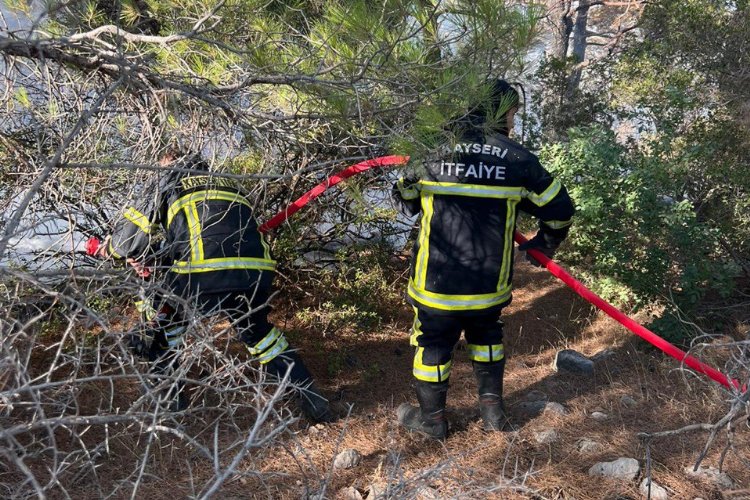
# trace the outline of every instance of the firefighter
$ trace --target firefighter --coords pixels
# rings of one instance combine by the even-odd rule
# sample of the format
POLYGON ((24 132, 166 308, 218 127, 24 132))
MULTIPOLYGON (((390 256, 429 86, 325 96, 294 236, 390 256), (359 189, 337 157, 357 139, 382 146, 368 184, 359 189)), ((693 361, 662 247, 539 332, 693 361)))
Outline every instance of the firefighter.
MULTIPOLYGON (((397 410, 399 424, 437 439, 445 439, 448 430, 445 408, 454 347, 463 331, 477 383, 482 427, 489 432, 501 430, 508 425, 502 397, 505 358, 501 310, 510 303, 514 253, 513 236, 519 210, 539 218, 539 231, 520 250, 536 249, 551 257, 568 233, 574 213, 574 207, 565 188, 544 169, 535 155, 508 137, 519 102, 519 93, 503 80, 489 82, 490 98, 450 124, 452 140, 438 152, 436 161, 427 161, 418 177, 400 179, 394 186, 394 197, 402 212, 412 217, 421 211, 419 232, 413 250, 407 299, 416 311, 410 341, 416 348, 413 364, 418 408, 405 402, 397 410)), ((527 254, 527 258, 535 265, 540 264, 527 254)))
MULTIPOLYGON (((333 418, 326 400, 313 384, 311 375, 297 353, 292 350, 282 331, 270 323, 267 317, 269 310, 268 303, 276 262, 272 259, 268 246, 259 232, 250 203, 234 180, 210 175, 206 164, 196 156, 178 163, 168 154, 160 163, 167 169, 145 190, 138 205, 125 207, 111 234, 99 248, 92 251, 98 256, 125 259, 141 277, 149 272, 146 262, 166 269, 166 289, 179 300, 163 301, 154 309, 145 308, 153 340, 145 343, 135 336, 130 347, 149 358, 156 374, 172 373, 178 361, 177 351, 187 326, 185 305, 190 304, 204 317, 221 312, 230 319, 253 357, 275 377, 282 377, 290 369, 290 380, 296 388, 300 409, 312 421, 329 421, 333 418)), ((184 409, 187 402, 183 391, 178 389, 173 396, 173 409, 184 409)))

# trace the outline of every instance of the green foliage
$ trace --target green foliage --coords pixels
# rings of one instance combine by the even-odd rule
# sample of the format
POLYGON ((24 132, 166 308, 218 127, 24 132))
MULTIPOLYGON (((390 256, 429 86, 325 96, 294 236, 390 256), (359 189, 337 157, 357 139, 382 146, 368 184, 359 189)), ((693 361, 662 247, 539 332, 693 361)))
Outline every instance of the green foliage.
POLYGON ((577 205, 576 221, 564 258, 583 267, 592 281, 592 287, 607 299, 620 303, 629 302, 637 306, 651 303, 672 301, 683 310, 692 310, 708 290, 716 290, 724 294, 731 292, 731 277, 736 276, 737 268, 728 264, 720 245, 721 233, 715 226, 701 219, 694 204, 685 197, 681 180, 671 174, 676 158, 664 156, 652 148, 627 147, 617 143, 612 132, 599 127, 570 130, 570 143, 553 145, 542 149, 541 160, 565 183, 577 205))
POLYGON ((298 320, 324 332, 334 332, 338 329, 347 328, 362 332, 369 332, 377 328, 390 311, 390 307, 402 294, 400 287, 395 285, 386 261, 389 254, 378 246, 339 254, 339 260, 334 270, 319 270, 319 281, 314 285, 319 303, 314 306, 305 307, 296 314, 298 320))

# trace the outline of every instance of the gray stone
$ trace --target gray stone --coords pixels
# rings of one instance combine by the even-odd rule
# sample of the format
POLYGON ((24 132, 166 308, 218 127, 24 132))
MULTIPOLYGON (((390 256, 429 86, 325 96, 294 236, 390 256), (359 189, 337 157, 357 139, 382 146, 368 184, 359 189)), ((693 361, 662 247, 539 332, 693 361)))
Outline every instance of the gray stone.
POLYGON ((547 402, 545 401, 532 401, 528 402, 521 402, 513 406, 521 412, 525 414, 532 415, 536 415, 541 414, 544 410, 546 406, 547 402))
POLYGON ((337 455, 334 460, 334 468, 339 469, 348 469, 352 468, 356 466, 360 463, 362 459, 362 455, 358 451, 354 449, 346 449, 337 455))
POLYGON ((582 438, 576 443, 578 451, 583 454, 594 453, 602 451, 604 448, 600 443, 594 440, 587 438, 582 438))
POLYGON ((566 349, 557 352, 553 365, 556 372, 561 370, 572 373, 590 375, 594 373, 594 362, 584 355, 574 350, 566 349))
POLYGON ((717 469, 713 467, 701 467, 696 471, 693 470, 693 466, 689 466, 685 468, 687 475, 708 481, 723 489, 731 489, 736 486, 734 481, 726 472, 721 472, 717 469))
POLYGON ((612 349, 606 349, 597 353, 589 358, 596 364, 600 362, 605 361, 609 358, 615 355, 617 353, 612 349))
MULTIPOLYGON (((653 481, 650 481, 650 500, 668 500, 669 496, 667 490, 653 481)), ((641 483, 639 489, 640 493, 646 498, 649 498, 649 478, 644 478, 641 483)))
POLYGON ((548 397, 546 393, 536 390, 532 390, 525 394, 523 398, 526 401, 536 402, 539 401, 547 401, 548 397))
POLYGON ((546 402, 544 409, 544 413, 551 413, 558 414, 564 416, 568 414, 568 410, 561 404, 556 402, 546 402))
POLYGON ((339 500, 363 500, 363 497, 359 491, 355 488, 350 486, 350 487, 341 488, 337 493, 336 498, 339 500))
POLYGON ((595 411, 591 413, 591 418, 598 421, 604 421, 608 419, 609 418, 607 414, 603 412, 599 411, 595 411))
POLYGON ((559 440, 559 435, 557 431, 553 429, 548 429, 541 431, 534 433, 534 437, 537 443, 542 444, 550 444, 555 442, 559 440))
POLYGON ((637 407, 638 403, 635 399, 628 395, 623 395, 625 396, 622 396, 620 401, 622 405, 628 408, 632 408, 637 407))
POLYGON ((640 465, 637 459, 623 457, 611 462, 601 462, 597 463, 590 468, 588 472, 589 476, 599 476, 630 481, 634 480, 638 475, 640 471, 640 465))

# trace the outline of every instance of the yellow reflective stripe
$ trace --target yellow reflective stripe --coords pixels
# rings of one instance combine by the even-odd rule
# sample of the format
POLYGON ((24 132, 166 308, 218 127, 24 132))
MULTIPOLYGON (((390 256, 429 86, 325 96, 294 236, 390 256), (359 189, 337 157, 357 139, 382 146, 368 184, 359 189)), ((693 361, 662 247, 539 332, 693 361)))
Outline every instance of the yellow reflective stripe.
POLYGON ((420 224, 419 249, 416 259, 416 266, 414 275, 416 282, 420 287, 424 287, 426 283, 427 268, 429 253, 430 229, 431 221, 434 211, 434 199, 433 195, 429 194, 421 198, 422 206, 422 219, 420 224))
POLYGON ((165 338, 166 336, 168 347, 174 347, 179 344, 182 340, 182 336, 186 329, 186 327, 178 327, 165 333, 165 338))
POLYGON ((509 198, 521 200, 526 194, 527 190, 521 187, 505 186, 498 186, 471 184, 452 183, 429 181, 420 181, 419 185, 423 193, 443 195, 451 195, 475 197, 488 198, 500 198, 504 199, 509 198))
POLYGON ((283 335, 281 331, 277 328, 273 327, 271 331, 253 347, 248 346, 249 351, 252 355, 256 355, 261 353, 267 349, 283 335))
POLYGON ((511 293, 511 287, 509 285, 496 293, 486 294, 464 295, 458 295, 440 294, 417 288, 411 279, 408 288, 408 295, 418 302, 427 306, 437 309, 452 311, 453 310, 474 310, 483 309, 498 305, 510 299, 511 293))
POLYGON ((239 203, 251 208, 250 204, 245 197, 238 193, 233 193, 225 191, 215 190, 205 190, 186 195, 178 199, 169 206, 167 217, 167 226, 169 227, 176 214, 186 206, 194 203, 198 203, 208 201, 226 201, 239 203))
POLYGON ((412 332, 410 336, 410 345, 414 346, 418 346, 418 337, 423 333, 421 330, 421 322, 418 318, 418 309, 412 305, 414 312, 414 318, 412 328, 412 332))
POLYGON ((483 345, 467 344, 467 348, 470 360, 481 362, 493 362, 502 360, 504 357, 504 348, 503 344, 491 345, 483 345))
POLYGON ((419 196, 418 184, 412 185, 407 188, 404 184, 404 179, 400 177, 397 183, 397 187, 401 196, 405 200, 412 200, 418 198, 419 196))
POLYGON ((259 238, 262 245, 264 249, 264 258, 268 260, 271 260, 270 248, 265 239, 263 234, 259 233, 259 238))
POLYGON ((147 217, 139 211, 132 207, 127 207, 123 214, 123 215, 127 220, 131 222, 135 225, 142 231, 147 234, 151 234, 151 225, 147 217))
POLYGON ((184 210, 187 218, 187 225, 190 236, 191 257, 193 262, 202 261, 204 257, 203 244, 201 235, 202 229, 197 207, 195 203, 192 203, 185 206, 184 210))
POLYGON ((240 269, 275 270, 276 266, 276 261, 269 259, 246 257, 230 257, 228 258, 214 258, 195 261, 179 261, 175 262, 170 270, 176 273, 181 274, 225 270, 240 269))
POLYGON ((109 250, 110 255, 117 259, 121 259, 125 257, 122 256, 117 252, 116 251, 110 240, 108 251, 109 250))
POLYGON ((153 320, 158 314, 155 308, 154 308, 151 299, 135 301, 136 310, 143 315, 146 320, 149 321, 153 320))
POLYGON ((554 220, 543 220, 544 224, 548 226, 553 229, 561 229, 567 227, 571 225, 573 221, 574 220, 571 219, 562 221, 554 220))
POLYGON ((537 195, 537 194, 533 192, 529 192, 527 196, 529 200, 533 202, 536 205, 541 207, 545 205, 553 199, 559 192, 561 188, 561 184, 558 179, 554 179, 552 183, 547 187, 543 193, 537 195))
POLYGON ((258 359, 261 364, 265 364, 269 362, 277 356, 282 353, 287 349, 289 345, 286 339, 282 336, 276 343, 273 347, 261 355, 258 359))
POLYGON ((499 292, 508 286, 510 271, 512 267, 513 233, 515 228, 516 212, 516 206, 519 200, 513 200, 509 199, 506 203, 506 216, 505 225, 504 244, 502 262, 497 287, 499 292))
POLYGON ((419 380, 430 382, 441 382, 447 380, 450 375, 452 364, 452 360, 449 360, 445 365, 425 365, 423 362, 423 347, 418 347, 416 350, 413 363, 413 376, 419 380))

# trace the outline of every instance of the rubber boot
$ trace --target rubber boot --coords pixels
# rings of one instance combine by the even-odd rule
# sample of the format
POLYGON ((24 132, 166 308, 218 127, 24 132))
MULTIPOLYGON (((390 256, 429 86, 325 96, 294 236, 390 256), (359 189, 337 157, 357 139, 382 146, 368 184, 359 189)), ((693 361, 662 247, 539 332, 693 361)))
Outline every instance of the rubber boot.
POLYGON ((445 412, 448 385, 447 381, 438 383, 418 381, 416 383, 416 392, 419 408, 404 402, 397 409, 398 422, 404 427, 410 430, 419 432, 431 438, 441 440, 446 439, 448 427, 445 412))
POLYGON ((297 353, 293 351, 286 351, 271 360, 266 365, 269 372, 279 379, 283 378, 290 366, 292 365, 289 377, 290 382, 296 386, 297 392, 297 403, 300 409, 309 420, 316 422, 331 422, 336 419, 329 407, 328 401, 313 382, 312 376, 297 353))
POLYGON ((491 363, 473 362, 473 369, 478 385, 478 392, 480 407, 480 414, 482 421, 484 431, 499 431, 508 429, 510 426, 504 406, 502 397, 503 389, 503 379, 505 359, 500 361, 491 363))
POLYGON ((152 364, 149 373, 158 377, 154 378, 149 378, 148 383, 153 391, 159 386, 166 385, 159 390, 157 397, 158 401, 171 412, 177 412, 186 410, 190 404, 184 386, 184 382, 168 379, 177 371, 179 364, 179 357, 177 351, 166 349, 156 339, 151 343, 150 351, 148 355, 152 364))

